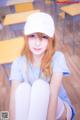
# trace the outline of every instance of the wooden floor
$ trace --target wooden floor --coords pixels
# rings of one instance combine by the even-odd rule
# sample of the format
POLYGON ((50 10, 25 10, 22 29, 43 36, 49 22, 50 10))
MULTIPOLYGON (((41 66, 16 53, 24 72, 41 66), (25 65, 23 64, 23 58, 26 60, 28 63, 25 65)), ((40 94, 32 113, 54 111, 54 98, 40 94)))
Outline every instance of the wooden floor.
MULTIPOLYGON (((75 120, 80 120, 80 91, 79 93, 80 87, 80 38, 79 40, 80 36, 80 23, 77 24, 76 35, 75 39, 76 43, 76 47, 75 52, 73 52, 73 48, 72 44, 73 40, 72 33, 71 24, 69 23, 66 28, 65 35, 65 41, 63 44, 63 31, 62 27, 63 23, 63 19, 62 18, 58 18, 58 20, 56 26, 56 38, 57 40, 56 45, 56 49, 59 50, 63 51, 64 54, 66 58, 67 63, 71 71, 71 76, 69 77, 63 78, 63 83, 66 90, 68 94, 70 99, 76 110, 76 115, 75 120)), ((9 76, 11 64, 3 64, 5 65, 0 65, 0 111, 8 110, 9 109, 9 105, 10 89, 10 83, 8 79, 9 79, 9 76)), ((18 36, 22 34, 22 31, 21 30, 17 30, 15 31, 11 30, 9 26, 7 26, 2 29, 4 30, 0 30, 0 40, 4 40, 10 38, 14 38, 12 37, 18 36)), ((50 12, 51 12, 52 15, 52 11, 48 11, 50 12)), ((50 6, 49 9, 50 10, 51 10, 50 6)), ((48 8, 46 9, 48 10, 48 8)))

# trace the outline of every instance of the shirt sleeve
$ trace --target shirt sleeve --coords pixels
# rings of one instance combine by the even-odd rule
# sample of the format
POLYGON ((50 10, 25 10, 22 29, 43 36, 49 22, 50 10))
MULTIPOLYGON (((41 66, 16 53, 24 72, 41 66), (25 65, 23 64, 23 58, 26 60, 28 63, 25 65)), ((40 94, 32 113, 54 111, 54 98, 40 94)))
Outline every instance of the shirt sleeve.
POLYGON ((21 58, 20 57, 18 58, 13 62, 11 66, 11 70, 9 78, 9 80, 17 80, 22 81, 23 79, 21 69, 21 58))
POLYGON ((52 60, 52 67, 53 71, 60 73, 63 73, 64 76, 68 76, 70 73, 70 71, 68 67, 63 53, 61 52, 56 52, 53 57, 52 60))

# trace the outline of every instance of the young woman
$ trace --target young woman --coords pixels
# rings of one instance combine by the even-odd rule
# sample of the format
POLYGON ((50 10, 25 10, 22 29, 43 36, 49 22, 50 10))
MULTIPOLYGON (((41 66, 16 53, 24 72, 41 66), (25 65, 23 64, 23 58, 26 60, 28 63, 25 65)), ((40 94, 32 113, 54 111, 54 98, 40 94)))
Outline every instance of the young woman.
POLYGON ((55 35, 54 37, 55 32, 55 28, 53 19, 49 14, 41 12, 37 12, 39 13, 34 13, 28 17, 24 27, 24 38, 25 44, 23 52, 22 50, 22 55, 15 60, 12 65, 10 77, 11 82, 12 80, 11 87, 10 107, 10 120, 72 120, 73 108, 67 95, 62 85, 62 81, 63 75, 69 75, 70 73, 66 63, 65 58, 62 52, 58 51, 55 51, 55 35))

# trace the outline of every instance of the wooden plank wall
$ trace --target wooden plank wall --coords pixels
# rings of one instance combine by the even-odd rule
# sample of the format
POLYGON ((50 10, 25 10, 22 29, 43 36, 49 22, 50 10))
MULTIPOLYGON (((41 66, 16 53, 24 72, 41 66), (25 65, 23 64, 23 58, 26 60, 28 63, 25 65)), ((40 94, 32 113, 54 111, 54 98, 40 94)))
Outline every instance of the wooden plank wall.
MULTIPOLYGON (((59 24, 57 23, 58 28, 57 29, 57 36, 58 38, 57 43, 57 47, 56 49, 63 51, 65 55, 66 59, 72 74, 70 75, 72 76, 63 79, 63 83, 66 90, 73 105, 75 106, 76 110, 76 116, 75 120, 80 120, 80 91, 79 93, 80 89, 80 49, 75 48, 77 49, 77 50, 76 54, 73 54, 72 50, 72 46, 70 46, 68 42, 68 45, 67 43, 63 44, 62 40, 61 36, 62 38, 62 30, 61 32, 62 26, 61 27, 62 19, 59 23, 59 24)), ((10 84, 9 79, 8 81, 10 71, 10 67, 9 67, 5 65, 0 65, 0 111, 3 110, 7 110, 9 109, 9 105, 10 89, 10 84)), ((6 27, 1 31, 0 32, 0 40, 4 39, 13 38, 13 37, 21 35, 22 32, 20 31, 11 31, 8 26, 6 27)), ((66 41, 69 41, 68 36, 72 35, 72 33, 69 28, 68 30, 67 39, 65 37, 66 41)), ((76 38, 78 37, 79 39, 78 35, 77 35, 76 34, 76 38)), ((77 40, 76 42, 78 42, 77 40)), ((78 34, 78 31, 77 33, 78 34)))

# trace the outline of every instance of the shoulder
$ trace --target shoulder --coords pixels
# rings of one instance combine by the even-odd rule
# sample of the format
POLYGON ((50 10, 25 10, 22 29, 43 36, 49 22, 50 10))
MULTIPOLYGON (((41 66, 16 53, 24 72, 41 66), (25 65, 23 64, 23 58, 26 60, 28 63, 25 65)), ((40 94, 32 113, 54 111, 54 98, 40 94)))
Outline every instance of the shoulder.
POLYGON ((22 81, 23 79, 24 66, 26 62, 26 57, 24 56, 20 56, 16 58, 13 62, 11 66, 11 70, 9 80, 18 80, 22 81))
POLYGON ((60 51, 56 51, 52 57, 51 64, 53 68, 62 68, 65 64, 65 59, 64 54, 60 51))
POLYGON ((70 71, 67 64, 65 57, 63 53, 59 51, 56 51, 54 55, 52 56, 52 60, 51 64, 53 71, 60 72, 58 73, 63 73, 65 75, 69 75, 70 73, 70 71))
POLYGON ((59 51, 56 51, 52 57, 52 61, 58 60, 59 58, 59 60, 64 59, 64 55, 63 52, 59 51))
POLYGON ((20 56, 15 59, 14 62, 16 62, 20 63, 26 60, 26 57, 23 55, 24 56, 20 56))
POLYGON ((24 62, 25 64, 26 60, 27 60, 25 56, 23 55, 24 56, 20 56, 15 59, 12 64, 12 66, 22 66, 24 62))

